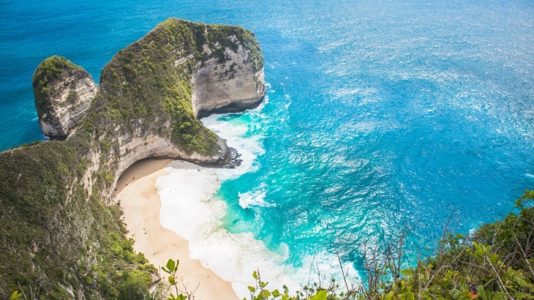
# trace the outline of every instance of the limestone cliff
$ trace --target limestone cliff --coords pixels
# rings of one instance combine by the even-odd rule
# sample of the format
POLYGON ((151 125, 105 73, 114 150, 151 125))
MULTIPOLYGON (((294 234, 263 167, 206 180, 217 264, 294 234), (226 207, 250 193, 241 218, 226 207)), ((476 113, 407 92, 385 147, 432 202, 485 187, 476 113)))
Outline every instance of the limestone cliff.
MULTIPOLYGON (((219 57, 210 58, 198 67, 193 74, 193 85, 192 100, 195 115, 199 117, 207 116, 212 113, 238 111, 256 106, 262 100, 265 88, 263 74, 263 68, 261 68, 261 63, 258 59, 260 56, 256 53, 257 49, 252 49, 243 45, 241 41, 234 35, 227 37, 228 41, 233 47, 225 47, 219 43, 215 43, 215 49, 222 52, 219 57)), ((209 55, 212 51, 209 47, 203 50, 209 55)))
POLYGON ((96 94, 97 88, 90 75, 84 70, 62 57, 54 56, 43 61, 36 70, 33 79, 33 85, 37 111, 40 125, 44 134, 52 139, 62 139, 66 138, 72 129, 84 118, 93 98, 96 94))
POLYGON ((48 141, 13 149, 0 154, 0 219, 2 223, 0 247, 0 299, 13 289, 20 288, 28 293, 38 288, 41 297, 62 299, 75 298, 118 298, 132 299, 143 296, 150 283, 153 270, 143 257, 133 253, 131 245, 124 237, 124 230, 111 196, 121 173, 138 160, 153 157, 182 159, 201 164, 225 165, 232 155, 225 142, 203 126, 197 118, 214 112, 239 110, 257 105, 264 95, 263 64, 260 48, 252 33, 239 27, 198 24, 170 18, 162 23, 140 40, 120 51, 103 69, 98 91, 84 70, 62 58, 54 57, 46 60, 37 68, 34 78, 36 105, 45 134, 55 139, 69 138, 62 141, 48 141))

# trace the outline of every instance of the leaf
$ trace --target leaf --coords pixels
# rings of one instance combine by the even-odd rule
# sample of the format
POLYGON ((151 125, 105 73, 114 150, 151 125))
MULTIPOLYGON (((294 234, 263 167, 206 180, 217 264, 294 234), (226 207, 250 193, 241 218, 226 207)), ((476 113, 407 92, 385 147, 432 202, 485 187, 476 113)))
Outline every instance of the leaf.
POLYGON ((516 299, 520 300, 522 299, 526 299, 531 300, 529 299, 534 299, 534 296, 533 296, 530 294, 519 292, 518 292, 514 293, 515 300, 516 299))
POLYGON ((256 288, 252 286, 248 286, 248 290, 252 293, 254 293, 256 289, 256 288))
POLYGON ((167 267, 168 272, 172 273, 176 271, 177 267, 177 266, 176 262, 172 259, 169 259, 166 264, 166 269, 167 267))
POLYGON ((327 300, 327 291, 325 290, 319 290, 314 296, 310 297, 310 300, 327 300))
POLYGON ((256 280, 258 280, 258 275, 257 271, 255 271, 252 273, 252 277, 256 280))
POLYGON ((489 299, 489 298, 486 294, 486 292, 484 288, 484 285, 478 285, 477 287, 477 291, 478 295, 482 298, 480 299, 489 299))
POLYGON ((13 291, 9 298, 9 300, 17 300, 21 298, 22 294, 22 293, 17 290, 16 290, 14 291, 13 291))
POLYGON ((392 300, 394 299, 394 295, 395 295, 394 291, 391 291, 385 295, 384 300, 392 300))
POLYGON ((531 283, 529 281, 526 277, 522 272, 518 270, 514 270, 513 268, 509 267, 507 271, 507 273, 513 280, 515 282, 520 286, 524 288, 533 289, 534 289, 534 285, 531 283))
POLYGON ((277 297, 279 297, 281 295, 278 289, 276 289, 272 291, 272 296, 276 298, 277 297))
POLYGON ((453 297, 454 298, 458 298, 460 294, 460 291, 458 289, 454 288, 451 290, 449 290, 449 295, 453 297))

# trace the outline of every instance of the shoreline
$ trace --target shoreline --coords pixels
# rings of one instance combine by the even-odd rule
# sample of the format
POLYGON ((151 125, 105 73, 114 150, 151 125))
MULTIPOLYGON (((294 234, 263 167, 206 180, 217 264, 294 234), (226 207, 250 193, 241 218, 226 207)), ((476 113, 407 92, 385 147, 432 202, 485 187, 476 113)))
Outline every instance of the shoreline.
POLYGON ((189 292, 194 291, 195 299, 211 299, 232 300, 239 299, 232 287, 231 282, 226 281, 209 269, 203 266, 199 260, 191 258, 189 248, 189 243, 186 239, 163 227, 160 220, 161 201, 156 186, 156 181, 158 177, 166 175, 168 172, 165 168, 173 161, 168 159, 159 160, 152 159, 141 161, 133 165, 122 175, 117 184, 115 195, 123 212, 123 219, 128 230, 127 236, 134 240, 134 250, 143 253, 149 262, 158 268, 164 265, 169 258, 179 259, 180 263, 177 274, 178 282, 182 282, 182 289, 186 288, 189 292))
MULTIPOLYGON (((337 256, 322 252, 307 255, 302 258, 302 265, 285 264, 289 256, 288 246, 282 243, 277 249, 269 249, 263 241, 255 238, 254 233, 247 231, 233 232, 225 227, 224 219, 228 212, 228 204, 216 194, 223 182, 254 170, 256 157, 264 152, 259 140, 260 136, 246 136, 248 126, 229 120, 219 121, 216 116, 203 119, 203 124, 208 128, 223 138, 241 154, 242 163, 237 168, 209 168, 178 160, 151 160, 138 162, 124 173, 117 187, 121 189, 117 196, 124 213, 124 221, 134 241, 134 250, 145 254, 149 262, 157 266, 163 266, 169 258, 180 259, 178 279, 186 278, 189 291, 201 283, 195 295, 197 299, 236 299, 249 296, 248 286, 253 283, 251 275, 254 270, 261 270, 263 276, 269 280, 271 288, 281 289, 285 284, 292 291, 299 290, 303 283, 315 281, 325 281, 335 277, 340 283, 339 264, 337 256), (157 239, 158 249, 154 249, 152 239, 157 239), (195 264, 185 269, 186 262, 195 264), (165 254, 157 253, 166 250, 165 254), (193 276, 193 272, 201 273, 193 276)), ((271 202, 264 199, 263 186, 258 186, 239 196, 239 204, 244 210, 252 206, 269 206, 271 202)), ((343 268, 351 272, 349 276, 355 283, 360 281, 358 274, 349 263, 343 263, 343 268)))

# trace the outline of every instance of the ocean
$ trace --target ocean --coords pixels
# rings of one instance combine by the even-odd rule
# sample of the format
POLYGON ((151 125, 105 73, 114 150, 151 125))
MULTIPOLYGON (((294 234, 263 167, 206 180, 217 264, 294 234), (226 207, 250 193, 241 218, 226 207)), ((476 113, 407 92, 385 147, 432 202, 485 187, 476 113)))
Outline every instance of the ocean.
POLYGON ((163 205, 171 208, 162 213, 162 223, 190 240, 192 255, 226 279, 232 280, 237 291, 253 279, 249 275, 257 266, 272 283, 312 280, 319 269, 323 275, 339 273, 338 256, 356 282, 362 276, 365 247, 384 247, 401 235, 406 235, 405 265, 432 254, 444 230, 467 234, 485 222, 495 221, 514 210, 514 201, 527 188, 534 188, 534 3, 530 1, 233 1, 0 1, 0 150, 43 139, 36 117, 31 86, 31 74, 41 60, 53 54, 63 55, 87 69, 97 81, 102 68, 117 51, 144 35, 159 22, 171 16, 201 22, 240 25, 254 31, 263 49, 268 86, 266 101, 260 108, 241 114, 214 116, 202 120, 242 153, 244 164, 234 171, 201 170, 193 185, 210 187, 183 204, 171 188, 185 171, 175 170, 157 181, 163 205))

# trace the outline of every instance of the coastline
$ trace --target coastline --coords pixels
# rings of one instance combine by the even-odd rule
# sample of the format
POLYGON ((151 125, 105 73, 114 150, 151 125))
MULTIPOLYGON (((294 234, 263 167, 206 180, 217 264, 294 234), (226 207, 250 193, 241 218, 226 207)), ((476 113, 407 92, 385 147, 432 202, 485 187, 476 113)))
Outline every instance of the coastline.
MULTIPOLYGON (((261 143, 261 134, 248 135, 249 125, 238 118, 221 120, 215 115, 201 120, 205 126, 227 141, 240 154, 241 164, 234 168, 218 168, 202 167, 185 161, 175 160, 146 160, 139 162, 125 172, 117 186, 120 191, 117 196, 124 213, 124 220, 134 242, 135 250, 144 253, 149 261, 156 266, 163 266, 169 258, 180 259, 179 277, 187 280, 188 291, 200 284, 196 293, 197 299, 237 299, 248 295, 252 271, 260 270, 264 278, 268 278, 270 287, 282 289, 284 284, 292 291, 298 290, 304 283, 326 281, 333 277, 340 283, 339 264, 337 256, 322 252, 303 257, 301 266, 286 264, 289 254, 287 246, 283 243, 276 249, 270 249, 250 231, 232 232, 225 227, 224 219, 228 211, 228 204, 216 194, 223 181, 238 177, 257 168, 256 157, 264 152, 261 143)), ((277 205, 265 199, 262 185, 239 195, 239 205, 244 209, 277 205)), ((344 263, 343 267, 353 282, 360 282, 358 274, 349 263, 344 263)), ((252 112, 259 114, 261 108, 252 112)))
MULTIPOLYGON (((126 171, 118 182, 115 197, 119 202, 124 214, 123 219, 128 230, 128 237, 134 238, 134 249, 144 254, 148 261, 157 267, 163 266, 169 258, 179 259, 180 263, 178 271, 178 278, 189 291, 194 291, 195 299, 210 299, 233 300, 238 298, 234 291, 230 282, 226 281, 209 269, 204 267, 198 260, 191 258, 189 250, 189 243, 186 239, 163 227, 160 221, 160 213, 161 203, 156 186, 157 178, 167 174, 166 166, 172 162, 171 160, 144 160, 135 164, 126 171)), ((172 164, 175 169, 177 164, 172 164)))

